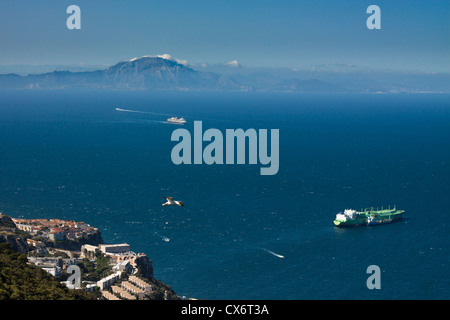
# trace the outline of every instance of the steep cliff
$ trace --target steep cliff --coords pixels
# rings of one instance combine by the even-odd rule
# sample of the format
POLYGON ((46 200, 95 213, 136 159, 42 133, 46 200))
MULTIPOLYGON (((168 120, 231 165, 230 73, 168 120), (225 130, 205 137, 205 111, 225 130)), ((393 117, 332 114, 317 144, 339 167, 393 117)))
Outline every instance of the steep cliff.
POLYGON ((135 262, 140 274, 144 277, 148 279, 150 279, 154 278, 153 267, 152 262, 148 257, 147 255, 143 254, 139 254, 139 255, 135 260, 135 262))
POLYGON ((143 278, 147 279, 148 283, 152 284, 153 291, 149 298, 152 300, 178 300, 178 296, 172 288, 172 287, 161 281, 154 278, 153 268, 152 261, 144 254, 140 253, 138 257, 136 258, 135 262, 138 269, 138 273, 137 275, 143 278))
POLYGON ((27 254, 29 250, 26 239, 21 238, 20 236, 8 234, 1 234, 0 232, 0 243, 9 243, 11 250, 24 254, 27 254))
POLYGON ((23 232, 17 229, 14 223, 10 217, 2 214, 0 214, 0 243, 9 243, 11 249, 18 252, 23 254, 27 254, 29 250, 26 239, 26 233, 23 232))

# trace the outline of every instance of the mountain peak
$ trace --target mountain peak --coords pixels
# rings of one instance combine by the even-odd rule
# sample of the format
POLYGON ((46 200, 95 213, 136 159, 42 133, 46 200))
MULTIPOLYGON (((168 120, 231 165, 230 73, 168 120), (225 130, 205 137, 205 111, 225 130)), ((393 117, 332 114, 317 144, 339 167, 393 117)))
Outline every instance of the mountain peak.
POLYGON ((123 62, 132 62, 143 59, 150 58, 158 58, 175 62, 184 66, 188 66, 188 64, 187 60, 181 60, 173 57, 169 54, 164 54, 160 55, 146 55, 138 58, 138 57, 133 58, 128 60, 124 60, 123 62))

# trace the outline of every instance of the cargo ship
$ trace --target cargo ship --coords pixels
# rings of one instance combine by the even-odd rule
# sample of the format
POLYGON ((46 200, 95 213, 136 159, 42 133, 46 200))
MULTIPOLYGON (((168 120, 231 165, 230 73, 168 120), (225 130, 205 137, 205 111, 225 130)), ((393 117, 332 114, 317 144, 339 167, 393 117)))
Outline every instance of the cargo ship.
POLYGON ((364 209, 359 212, 355 210, 349 209, 339 212, 336 216, 335 220, 333 221, 336 226, 341 227, 348 227, 365 225, 370 226, 388 223, 401 219, 404 212, 404 210, 397 210, 394 205, 394 208, 383 209, 383 207, 380 211, 377 207, 376 211, 373 207, 364 209))
POLYGON ((366 214, 367 218, 366 225, 371 226, 371 225, 375 225, 389 223, 394 221, 399 220, 403 217, 404 210, 397 210, 394 206, 394 209, 374 210, 373 208, 367 209, 363 212, 366 214))
POLYGON ((346 210, 340 212, 336 214, 336 218, 334 221, 335 226, 343 227, 358 226, 363 225, 366 223, 367 217, 364 213, 360 213, 355 210, 351 209, 344 209, 346 210))

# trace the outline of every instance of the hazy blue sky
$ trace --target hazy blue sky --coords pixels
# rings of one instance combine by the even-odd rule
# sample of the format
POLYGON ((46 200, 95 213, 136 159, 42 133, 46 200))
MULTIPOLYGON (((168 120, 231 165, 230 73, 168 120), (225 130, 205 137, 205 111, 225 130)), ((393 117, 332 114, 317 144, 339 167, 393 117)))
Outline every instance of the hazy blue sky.
POLYGON ((340 63, 375 68, 450 72, 450 1, 378 0, 321 0, 294 1, 238 0, 219 1, 213 0, 158 0, 121 1, 117 0, 44 0, 34 1, 0 0, 0 65, 21 64, 113 64, 121 60, 145 55, 168 54, 191 63, 206 63, 213 64, 236 60, 247 66, 304 68, 315 65, 340 63), (81 8, 81 30, 67 30, 66 25, 67 15, 66 8, 73 3, 81 8), (366 26, 367 15, 366 10, 371 3, 381 7, 381 30, 369 30, 366 26))

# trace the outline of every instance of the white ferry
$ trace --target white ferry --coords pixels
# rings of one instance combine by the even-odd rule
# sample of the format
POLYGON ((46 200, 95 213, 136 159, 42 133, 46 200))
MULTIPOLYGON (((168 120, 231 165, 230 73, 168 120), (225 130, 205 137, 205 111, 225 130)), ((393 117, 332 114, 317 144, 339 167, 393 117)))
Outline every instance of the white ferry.
POLYGON ((172 117, 167 119, 167 122, 179 124, 185 124, 186 122, 186 121, 183 117, 179 118, 175 117, 172 117))

